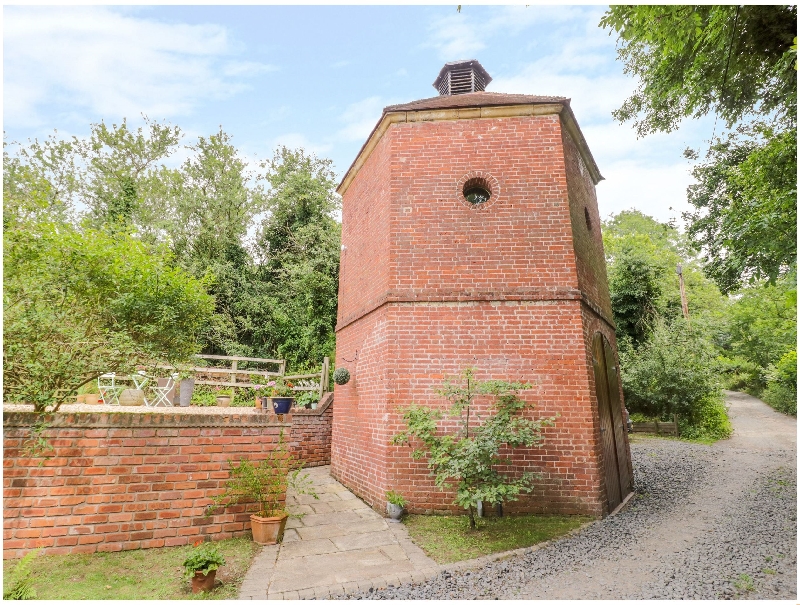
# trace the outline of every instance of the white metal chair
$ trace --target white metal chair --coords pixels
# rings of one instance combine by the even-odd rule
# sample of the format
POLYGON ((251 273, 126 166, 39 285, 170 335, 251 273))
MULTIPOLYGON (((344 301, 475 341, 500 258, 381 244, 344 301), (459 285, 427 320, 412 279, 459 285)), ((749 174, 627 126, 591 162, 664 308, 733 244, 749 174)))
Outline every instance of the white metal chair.
POLYGON ((114 405, 120 405, 119 399, 119 395, 125 387, 116 384, 116 373, 113 372, 100 375, 97 381, 99 391, 104 403, 114 405))
POLYGON ((150 387, 155 396, 154 401, 150 402, 145 398, 145 404, 150 407, 156 407, 160 406, 169 407, 173 407, 173 403, 168 396, 172 390, 179 375, 178 373, 173 373, 167 380, 163 386, 152 386, 150 387))

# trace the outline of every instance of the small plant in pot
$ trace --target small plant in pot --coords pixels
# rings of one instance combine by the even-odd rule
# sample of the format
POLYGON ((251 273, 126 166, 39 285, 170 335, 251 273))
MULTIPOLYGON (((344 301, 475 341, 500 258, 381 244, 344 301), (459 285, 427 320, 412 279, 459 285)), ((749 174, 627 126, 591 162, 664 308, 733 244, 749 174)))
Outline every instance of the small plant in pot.
POLYGON ((250 516, 254 542, 261 544, 276 544, 282 540, 288 514, 285 508, 285 497, 287 489, 291 487, 299 494, 308 494, 318 499, 308 474, 301 474, 303 463, 296 460, 288 448, 283 431, 281 430, 276 448, 268 452, 266 459, 254 462, 243 458, 237 466, 230 460, 230 477, 227 482, 223 493, 213 498, 213 504, 206 513, 208 517, 218 508, 235 504, 257 502, 258 511, 250 516))
POLYGON ((387 512, 391 519, 398 522, 401 518, 405 507, 407 503, 406 499, 400 494, 394 491, 389 491, 386 493, 387 503, 387 512))
POLYGON ((289 412, 294 402, 294 385, 291 381, 286 381, 282 378, 279 378, 274 381, 270 381, 267 386, 270 387, 270 394, 272 399, 273 409, 276 414, 285 414, 289 412))
POLYGON ((216 546, 208 542, 203 543, 199 541, 195 543, 194 548, 183 564, 185 571, 185 576, 192 579, 192 593, 207 592, 212 590, 214 585, 216 570, 221 566, 225 564, 225 559, 219 552, 216 546))
POLYGON ((232 389, 228 388, 229 389, 221 389, 216 392, 216 405, 222 407, 226 407, 230 406, 233 398, 233 393, 232 389))
POLYGON ((180 407, 190 407, 194 390, 195 376, 195 370, 189 366, 178 366, 179 395, 180 407))

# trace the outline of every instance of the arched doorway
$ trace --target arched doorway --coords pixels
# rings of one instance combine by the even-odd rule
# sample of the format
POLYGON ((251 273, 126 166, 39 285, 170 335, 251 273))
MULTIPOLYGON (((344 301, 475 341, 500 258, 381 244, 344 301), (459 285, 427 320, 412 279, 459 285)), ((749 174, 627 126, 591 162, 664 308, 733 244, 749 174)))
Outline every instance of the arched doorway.
POLYGON ((603 334, 599 332, 594 334, 592 351, 596 393, 598 404, 601 437, 609 512, 613 511, 632 491, 632 478, 629 471, 628 456, 624 435, 625 429, 619 392, 619 382, 617 366, 611 346, 603 334))

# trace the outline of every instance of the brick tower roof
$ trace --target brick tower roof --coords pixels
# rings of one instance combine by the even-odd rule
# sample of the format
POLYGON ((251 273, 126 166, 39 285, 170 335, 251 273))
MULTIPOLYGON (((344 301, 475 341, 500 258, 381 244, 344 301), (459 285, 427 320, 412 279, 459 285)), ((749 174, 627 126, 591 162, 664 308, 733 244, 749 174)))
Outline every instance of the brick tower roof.
POLYGON ((569 105, 570 99, 563 97, 514 94, 481 91, 467 94, 437 96, 408 103, 388 106, 384 108, 383 113, 399 111, 412 111, 430 109, 442 109, 470 107, 516 105, 560 103, 569 105))

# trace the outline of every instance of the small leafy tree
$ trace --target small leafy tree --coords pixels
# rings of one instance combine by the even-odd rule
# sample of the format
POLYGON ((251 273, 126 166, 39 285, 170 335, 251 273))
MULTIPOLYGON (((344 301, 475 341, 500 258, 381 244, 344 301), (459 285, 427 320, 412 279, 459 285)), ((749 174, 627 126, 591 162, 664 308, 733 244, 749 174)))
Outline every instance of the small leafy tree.
POLYGON ((478 500, 495 504, 517 500, 520 493, 532 492, 535 476, 531 473, 514 474, 509 467, 511 460, 500 455, 501 449, 540 445, 542 440, 541 427, 553 424, 554 418, 531 420, 520 416, 527 403, 518 396, 521 391, 531 388, 529 384, 496 380, 476 381, 474 368, 466 368, 458 381, 447 380, 436 392, 450 401, 449 415, 458 418, 459 428, 456 433, 442 433, 436 425, 442 417, 441 411, 413 404, 404 410, 403 418, 408 428, 392 438, 392 444, 414 445, 412 456, 416 460, 426 457, 437 486, 441 489, 456 487, 455 503, 468 511, 471 529, 476 528, 475 515, 478 500), (490 397, 495 412, 484 421, 474 409, 477 397, 490 397))
POLYGON ((223 493, 213 498, 213 505, 207 509, 206 516, 211 515, 219 508, 241 503, 257 502, 259 507, 257 514, 262 517, 274 517, 286 511, 283 503, 287 489, 292 486, 298 493, 310 495, 318 499, 308 474, 302 474, 303 463, 297 460, 288 449, 283 429, 281 430, 276 448, 269 451, 267 457, 263 460, 255 462, 243 458, 237 467, 229 460, 230 476, 223 493))

